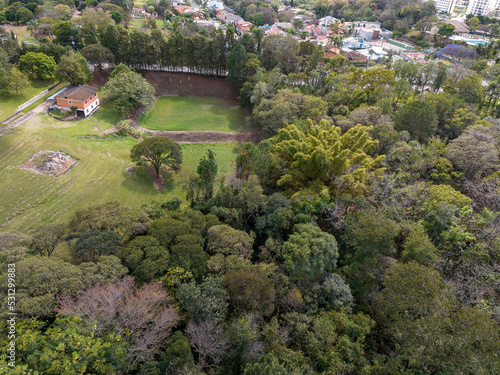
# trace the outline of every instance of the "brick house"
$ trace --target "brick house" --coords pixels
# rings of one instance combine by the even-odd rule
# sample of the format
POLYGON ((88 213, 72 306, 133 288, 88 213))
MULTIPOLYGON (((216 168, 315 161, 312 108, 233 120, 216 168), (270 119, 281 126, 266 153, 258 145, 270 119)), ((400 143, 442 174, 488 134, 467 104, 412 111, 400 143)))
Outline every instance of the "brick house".
POLYGON ((99 106, 99 99, 97 93, 97 89, 89 86, 84 85, 82 86, 77 86, 68 88, 65 90, 58 93, 55 98, 56 99, 57 107, 68 110, 76 106, 76 112, 78 117, 85 118, 87 117, 97 110, 99 106))

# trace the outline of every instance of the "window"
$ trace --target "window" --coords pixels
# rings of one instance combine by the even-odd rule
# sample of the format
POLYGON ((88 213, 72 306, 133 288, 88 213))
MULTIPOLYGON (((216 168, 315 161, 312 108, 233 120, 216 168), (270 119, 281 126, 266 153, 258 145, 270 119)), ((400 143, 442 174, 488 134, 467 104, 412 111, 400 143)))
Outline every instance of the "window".
POLYGON ((68 102, 71 106, 72 102, 70 99, 68 102))
POLYGON ((98 94, 94 93, 94 97, 96 97, 96 95, 98 94))
POLYGON ((89 100, 92 100, 92 96, 91 97, 90 95, 89 100))
POLYGON ((86 103, 89 101, 85 100, 84 104, 88 104, 86 103))

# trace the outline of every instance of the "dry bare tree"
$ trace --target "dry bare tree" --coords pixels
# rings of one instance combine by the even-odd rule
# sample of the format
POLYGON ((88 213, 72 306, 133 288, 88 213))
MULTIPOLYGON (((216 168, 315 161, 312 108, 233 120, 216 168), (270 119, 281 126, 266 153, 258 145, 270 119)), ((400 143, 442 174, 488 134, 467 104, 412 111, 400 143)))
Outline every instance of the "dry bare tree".
POLYGON ((154 355, 159 352, 165 341, 171 335, 171 329, 179 322, 180 318, 177 308, 168 304, 171 298, 162 288, 161 284, 157 282, 145 284, 139 288, 135 286, 133 277, 128 276, 110 285, 98 285, 81 292, 77 299, 68 298, 61 301, 56 311, 64 315, 81 317, 88 327, 100 335, 110 331, 120 335, 122 339, 129 344, 128 354, 131 368, 139 362, 153 360, 154 355))

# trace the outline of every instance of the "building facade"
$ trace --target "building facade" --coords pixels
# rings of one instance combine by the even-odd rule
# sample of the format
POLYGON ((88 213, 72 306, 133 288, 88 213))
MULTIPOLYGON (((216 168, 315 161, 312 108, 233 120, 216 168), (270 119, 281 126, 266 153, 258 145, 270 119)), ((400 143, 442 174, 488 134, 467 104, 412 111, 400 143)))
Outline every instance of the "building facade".
POLYGON ((99 100, 97 94, 97 89, 86 85, 82 86, 71 87, 57 94, 55 98, 58 107, 62 109, 69 110, 72 108, 76 108, 77 116, 85 118, 92 114, 99 106, 99 100))

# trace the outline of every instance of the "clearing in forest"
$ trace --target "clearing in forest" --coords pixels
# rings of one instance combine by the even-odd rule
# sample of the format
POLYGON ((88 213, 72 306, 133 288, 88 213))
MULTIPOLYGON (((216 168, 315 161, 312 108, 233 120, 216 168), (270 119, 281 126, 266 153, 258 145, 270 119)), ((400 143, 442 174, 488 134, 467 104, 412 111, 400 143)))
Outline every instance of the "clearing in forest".
MULTIPOLYGON (((136 173, 126 173, 126 167, 135 166, 130 160, 130 148, 139 141, 129 137, 120 137, 113 135, 102 137, 97 136, 104 129, 111 128, 119 118, 106 102, 103 108, 90 118, 76 122, 62 122, 43 114, 36 115, 7 134, 0 137, 0 209, 0 230, 14 230, 25 231, 42 222, 64 222, 76 209, 95 203, 116 200, 127 206, 136 207, 154 200, 161 201, 177 197, 184 200, 185 196, 179 187, 179 175, 167 172, 164 174, 165 190, 161 191, 155 189, 152 176, 145 168, 136 168, 136 173), (23 164, 40 150, 61 151, 79 160, 70 171, 57 177, 50 175, 35 173, 31 170, 22 168, 23 164)), ((216 152, 220 175, 233 172, 239 143, 222 143, 214 144, 198 143, 182 145, 183 153, 182 169, 195 171, 199 161, 209 148, 216 152)))
POLYGON ((236 132, 250 132, 251 130, 246 124, 245 116, 237 101, 213 98, 179 97, 165 96, 158 98, 154 107, 147 116, 139 121, 141 126, 148 129, 166 131, 213 131, 236 132))

